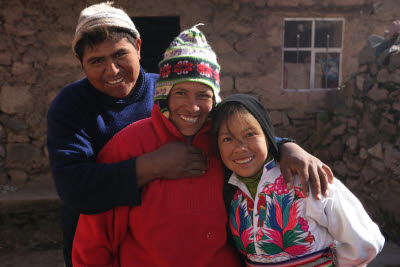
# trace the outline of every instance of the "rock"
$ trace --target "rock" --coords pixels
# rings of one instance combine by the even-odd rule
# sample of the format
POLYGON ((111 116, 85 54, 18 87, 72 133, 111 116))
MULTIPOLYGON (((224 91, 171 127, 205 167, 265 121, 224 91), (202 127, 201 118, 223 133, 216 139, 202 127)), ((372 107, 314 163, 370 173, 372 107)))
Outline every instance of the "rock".
POLYGON ((257 7, 265 7, 266 5, 266 0, 254 0, 254 5, 257 7))
POLYGON ((11 185, 15 186, 19 188, 23 188, 27 181, 28 177, 27 173, 23 171, 17 170, 12 170, 8 172, 10 179, 11 185))
POLYGON ((13 144, 7 144, 7 163, 11 163, 16 162, 18 163, 29 164, 37 160, 41 157, 41 154, 40 149, 30 144, 23 144, 15 143, 13 144))
POLYGON ((14 62, 14 64, 12 66, 12 71, 11 71, 13 75, 19 75, 23 74, 32 73, 33 69, 32 70, 32 65, 28 63, 20 62, 14 62))
POLYGON ((371 164, 374 169, 380 172, 384 172, 385 170, 385 166, 383 162, 381 161, 379 161, 375 159, 371 159, 371 164))
POLYGON ((341 141, 339 140, 335 140, 329 147, 329 151, 333 159, 337 159, 341 158, 343 151, 343 145, 341 141))
POLYGON ((334 135, 332 136, 336 136, 343 135, 344 134, 346 129, 346 125, 344 124, 342 124, 338 126, 330 131, 330 134, 334 135))
POLYGON ((12 132, 11 131, 8 135, 8 137, 7 141, 10 143, 28 143, 30 140, 28 136, 24 134, 15 134, 12 132))
POLYGON ((4 138, 5 139, 6 134, 5 131, 4 127, 1 125, 2 121, 0 117, 0 144, 4 138))
POLYGON ((356 86, 358 90, 363 91, 364 79, 364 74, 360 75, 357 75, 356 78, 356 86))
POLYGON ((6 156, 6 152, 4 146, 2 145, 0 145, 0 158, 4 158, 6 156))
POLYGON ((361 51, 358 58, 359 64, 367 64, 373 62, 375 62, 376 57, 375 56, 375 49, 368 44, 361 50, 361 51))
POLYGON ((397 111, 400 111, 400 102, 394 102, 392 106, 393 109, 397 111))
POLYGON ((362 165, 363 167, 363 162, 357 157, 349 157, 345 159, 346 167, 351 171, 359 173, 359 170, 360 172, 362 165))
POLYGON ((362 160, 364 160, 368 158, 368 153, 366 149, 365 148, 361 148, 360 151, 359 155, 362 160))
POLYGON ((0 53, 0 65, 10 65, 12 61, 12 55, 9 53, 0 53))
POLYGON ((346 144, 350 149, 354 151, 356 149, 357 145, 357 138, 356 136, 352 136, 348 138, 346 142, 346 144))
POLYGON ((347 169, 345 164, 341 161, 336 161, 335 163, 334 161, 333 167, 333 171, 338 174, 338 177, 346 177, 347 173, 347 169))
MULTIPOLYGON (((0 123, 1 123, 8 128, 12 129, 14 131, 19 132, 23 131, 27 129, 27 127, 24 121, 16 118, 14 118, 5 114, 0 114, 0 123)), ((1 127, 0 125, 0 138, 4 138, 5 134, 2 136, 2 132, 1 127)))
POLYGON ((385 167, 390 168, 392 169, 397 167, 400 163, 400 151, 394 148, 394 146, 390 144, 385 144, 384 146, 385 150, 384 157, 384 161, 385 167))
POLYGON ((368 166, 364 166, 361 172, 361 177, 363 178, 367 181, 371 181, 376 177, 376 173, 372 168, 368 166))
POLYGON ((360 65, 358 69, 358 73, 364 73, 368 71, 368 65, 364 64, 365 65, 360 65))
POLYGON ((370 63, 369 65, 370 73, 374 76, 377 74, 379 69, 377 64, 375 63, 370 63))
POLYGON ((395 82, 396 80, 396 75, 393 73, 389 73, 387 69, 381 69, 378 73, 377 78, 377 82, 381 83, 390 82, 395 82))
POLYGON ((388 95, 388 91, 384 89, 380 88, 379 89, 377 83, 368 93, 368 97, 375 101, 381 101, 386 99, 388 95))
POLYGON ((274 125, 278 125, 282 123, 282 113, 278 111, 271 111, 270 114, 271 120, 273 124, 274 125))
POLYGON ((390 57, 390 65, 394 66, 396 68, 400 68, 400 53, 398 52, 393 54, 390 57))
POLYGON ((2 87, 0 95, 0 110, 7 114, 22 113, 25 111, 32 101, 31 88, 30 86, 14 86, 6 85, 2 87))
POLYGON ((383 159, 383 154, 382 147, 381 143, 377 143, 377 144, 369 149, 368 148, 368 153, 373 156, 379 159, 383 159))
POLYGON ((356 128, 358 124, 357 120, 350 118, 352 119, 348 119, 347 123, 348 125, 348 127, 352 128, 356 128))

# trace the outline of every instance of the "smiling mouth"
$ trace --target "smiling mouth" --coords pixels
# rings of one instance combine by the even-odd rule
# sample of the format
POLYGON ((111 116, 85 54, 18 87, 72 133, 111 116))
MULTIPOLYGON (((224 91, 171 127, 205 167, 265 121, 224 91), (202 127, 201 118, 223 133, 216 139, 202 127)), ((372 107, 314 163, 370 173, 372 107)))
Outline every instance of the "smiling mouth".
POLYGON ((182 115, 180 115, 180 117, 184 122, 193 124, 197 122, 199 117, 190 117, 182 115))
POLYGON ((235 163, 240 164, 244 164, 248 163, 253 160, 254 156, 249 157, 240 159, 233 160, 235 163))
POLYGON ((115 80, 107 81, 106 83, 113 85, 117 84, 123 81, 124 79, 124 77, 122 77, 120 78, 115 80))

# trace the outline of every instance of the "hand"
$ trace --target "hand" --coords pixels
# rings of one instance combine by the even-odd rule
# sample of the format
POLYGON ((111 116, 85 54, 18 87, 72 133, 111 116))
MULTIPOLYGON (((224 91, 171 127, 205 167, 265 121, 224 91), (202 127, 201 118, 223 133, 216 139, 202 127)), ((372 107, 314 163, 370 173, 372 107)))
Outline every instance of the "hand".
POLYGON ((199 176, 205 173, 208 167, 207 160, 202 150, 198 148, 182 142, 171 142, 150 153, 144 154, 136 159, 136 168, 138 183, 139 187, 151 181, 156 178, 177 179, 185 177, 199 176))
POLYGON ((294 179, 293 174, 298 174, 301 182, 304 194, 308 197, 309 191, 309 182, 311 179, 312 193, 316 199, 321 199, 321 190, 326 197, 328 194, 328 182, 332 184, 333 182, 333 173, 329 167, 318 159, 307 152, 295 143, 289 142, 282 145, 280 153, 281 153, 280 160, 280 166, 282 174, 287 184, 289 190, 293 188, 293 183, 294 179))

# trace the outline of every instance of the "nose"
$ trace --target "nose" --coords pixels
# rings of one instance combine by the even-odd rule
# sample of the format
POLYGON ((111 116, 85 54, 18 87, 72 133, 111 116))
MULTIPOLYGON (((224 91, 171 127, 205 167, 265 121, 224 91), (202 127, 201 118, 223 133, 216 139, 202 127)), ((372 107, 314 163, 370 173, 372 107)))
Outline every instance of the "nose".
POLYGON ((248 150, 247 149, 247 145, 245 141, 244 143, 244 141, 240 139, 236 139, 235 142, 235 150, 239 152, 240 151, 248 150))
POLYGON ((194 113, 200 110, 199 104, 197 103, 197 99, 194 97, 189 97, 188 101, 187 99, 186 107, 189 112, 194 113))
POLYGON ((119 71, 119 67, 117 63, 113 60, 109 60, 106 65, 106 69, 105 70, 108 75, 117 75, 119 71))

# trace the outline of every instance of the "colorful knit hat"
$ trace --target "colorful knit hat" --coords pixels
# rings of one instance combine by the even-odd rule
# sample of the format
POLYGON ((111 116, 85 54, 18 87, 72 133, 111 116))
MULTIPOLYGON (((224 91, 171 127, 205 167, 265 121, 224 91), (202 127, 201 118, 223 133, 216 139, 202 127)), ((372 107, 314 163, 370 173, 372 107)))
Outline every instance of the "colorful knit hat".
POLYGON ((156 83, 156 89, 154 101, 160 108, 160 111, 169 119, 168 100, 168 96, 173 86, 178 83, 190 81, 204 83, 212 88, 215 98, 216 104, 222 100, 219 95, 220 87, 220 80, 219 75, 220 71, 220 67, 217 62, 216 55, 212 49, 208 44, 204 35, 197 27, 204 24, 197 24, 190 29, 182 32, 171 43, 169 47, 164 54, 164 59, 159 63, 160 75, 156 83))
POLYGON ((75 47, 77 43, 81 38, 83 34, 88 31, 96 28, 104 26, 115 27, 127 30, 136 38, 140 38, 140 35, 130 17, 121 9, 112 7, 112 2, 107 2, 90 6, 81 11, 77 26, 75 31, 75 35, 72 44, 72 49, 76 54, 75 47))

